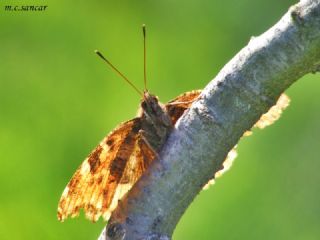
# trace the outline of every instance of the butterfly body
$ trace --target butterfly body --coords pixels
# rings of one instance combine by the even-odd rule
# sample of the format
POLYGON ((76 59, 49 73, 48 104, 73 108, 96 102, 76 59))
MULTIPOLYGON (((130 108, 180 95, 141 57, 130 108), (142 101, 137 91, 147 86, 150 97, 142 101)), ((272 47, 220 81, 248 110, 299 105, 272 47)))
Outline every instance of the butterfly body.
MULTIPOLYGON (((142 98, 138 115, 137 117, 118 125, 112 132, 108 134, 83 162, 76 171, 67 185, 63 192, 58 205, 58 218, 61 222, 69 216, 74 217, 79 215, 80 209, 84 210, 86 217, 92 221, 97 221, 101 216, 106 220, 108 220, 112 212, 117 206, 122 197, 129 191, 149 166, 157 157, 161 150, 174 126, 182 115, 198 97, 201 90, 190 91, 180 95, 166 104, 161 104, 158 100, 158 98, 147 91, 146 80, 146 46, 145 42, 146 34, 145 27, 143 24, 144 48, 144 80, 145 90, 143 93, 138 89, 109 61, 98 51, 96 50, 97 55, 101 58, 131 86, 142 98)), ((288 105, 289 99, 284 95, 272 109, 271 113, 264 114, 261 121, 257 122, 257 126, 261 128, 269 125, 278 119, 283 109, 288 105)))
POLYGON ((141 128, 140 132, 141 136, 144 140, 150 147, 155 153, 159 152, 162 146, 166 140, 170 132, 173 127, 173 124, 170 118, 164 105, 159 102, 156 96, 153 95, 146 91, 144 94, 144 98, 140 105, 141 109, 141 113, 140 117, 141 121, 141 128))
MULTIPOLYGON (((61 196, 58 207, 58 218, 61 222, 69 216, 74 217, 79 214, 80 209, 84 209, 87 218, 93 221, 97 221, 101 216, 106 220, 108 220, 112 212, 117 206, 119 201, 132 187, 158 155, 166 141, 175 124, 183 114, 199 96, 201 90, 194 90, 180 95, 166 104, 161 104, 155 96, 146 92, 140 104, 139 112, 137 117, 121 124, 103 139, 100 143, 84 161, 74 174, 61 196)), ((282 111, 288 106, 289 98, 283 94, 275 105, 256 123, 255 127, 262 128, 271 124, 279 118, 282 111)), ((216 173, 216 177, 229 168, 224 165, 224 169, 216 173)), ((233 157, 228 156, 225 162, 229 162, 228 159, 232 162, 233 157)), ((231 153, 236 152, 232 149, 231 153)))
POLYGON ((62 194, 58 207, 58 218, 61 222, 69 216, 74 217, 79 214, 80 209, 84 209, 86 217, 93 221, 97 221, 101 215, 107 221, 123 195, 129 191, 134 184, 157 156, 172 130, 175 123, 183 113, 199 95, 200 91, 196 90, 183 94, 166 104, 160 103, 157 97, 145 91, 140 105, 140 109, 137 117, 121 124, 113 131, 105 137, 80 166, 73 176, 62 194))

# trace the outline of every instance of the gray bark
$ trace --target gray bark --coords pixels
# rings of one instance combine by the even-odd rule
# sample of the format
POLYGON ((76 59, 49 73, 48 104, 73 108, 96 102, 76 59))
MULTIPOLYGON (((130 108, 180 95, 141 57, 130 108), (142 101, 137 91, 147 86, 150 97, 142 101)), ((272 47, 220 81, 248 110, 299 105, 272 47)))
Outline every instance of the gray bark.
POLYGON ((302 0, 288 11, 277 24, 258 37, 252 37, 248 45, 235 56, 204 89, 201 96, 183 116, 178 122, 160 154, 160 159, 153 164, 123 200, 119 204, 118 208, 114 211, 107 227, 100 236, 100 240, 131 239, 170 239, 177 223, 186 209, 202 188, 222 166, 223 161, 227 154, 238 141, 245 131, 250 129, 253 125, 276 101, 280 95, 284 91, 299 78, 308 73, 318 71, 320 64, 320 0, 302 0))

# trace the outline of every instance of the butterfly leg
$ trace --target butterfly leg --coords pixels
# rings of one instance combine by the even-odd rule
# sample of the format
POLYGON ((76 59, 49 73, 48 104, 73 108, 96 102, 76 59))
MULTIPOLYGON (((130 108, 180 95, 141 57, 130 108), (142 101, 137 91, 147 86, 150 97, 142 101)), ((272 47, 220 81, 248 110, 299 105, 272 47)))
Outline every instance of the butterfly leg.
POLYGON ((193 99, 189 101, 180 101, 169 103, 166 104, 168 105, 188 105, 194 102, 194 99, 193 99))
POLYGON ((146 135, 147 133, 147 132, 143 130, 139 130, 139 134, 141 137, 141 138, 153 152, 156 156, 157 159, 159 156, 157 152, 155 150, 151 145, 147 139, 146 135))

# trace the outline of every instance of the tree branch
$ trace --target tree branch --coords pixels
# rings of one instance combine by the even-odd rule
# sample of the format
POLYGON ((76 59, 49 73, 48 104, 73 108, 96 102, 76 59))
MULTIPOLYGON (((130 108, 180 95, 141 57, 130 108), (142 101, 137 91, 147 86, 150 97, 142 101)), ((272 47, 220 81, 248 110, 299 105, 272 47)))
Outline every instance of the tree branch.
POLYGON ((284 91, 299 78, 308 73, 319 71, 320 61, 320 0, 301 0, 298 4, 290 8, 279 22, 259 37, 253 37, 247 46, 236 55, 205 88, 200 97, 177 123, 165 146, 160 154, 160 159, 156 161, 152 165, 124 199, 119 202, 119 206, 113 213, 106 230, 100 236, 100 240, 133 239, 170 239, 177 223, 186 209, 205 184, 222 168, 222 164, 227 154, 238 141, 245 131, 250 129, 253 125, 276 101, 280 95, 284 91))

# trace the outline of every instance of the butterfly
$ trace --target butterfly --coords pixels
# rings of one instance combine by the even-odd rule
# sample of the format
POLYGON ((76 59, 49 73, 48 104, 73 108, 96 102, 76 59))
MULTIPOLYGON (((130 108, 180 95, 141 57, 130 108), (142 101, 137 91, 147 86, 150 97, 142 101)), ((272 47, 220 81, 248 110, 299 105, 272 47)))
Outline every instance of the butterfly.
MULTIPOLYGON (((120 124, 100 142, 100 144, 93 150, 76 171, 63 192, 58 205, 58 220, 63 221, 69 216, 74 217, 79 215, 80 209, 84 209, 87 218, 94 222, 101 217, 108 220, 112 212, 117 206, 119 200, 128 192, 154 160, 157 159, 159 152, 166 141, 175 124, 183 114, 200 95, 201 90, 195 90, 182 94, 165 104, 162 104, 155 95, 149 93, 146 87, 146 34, 145 25, 143 25, 144 47, 144 77, 145 91, 141 92, 116 68, 98 51, 95 52, 142 96, 137 117, 120 124)), ((256 125, 261 128, 263 128, 278 119, 282 111, 287 105, 289 100, 284 94, 279 99, 278 103, 266 114, 265 113, 256 125)), ((235 150, 232 150, 229 154, 222 170, 221 169, 220 174, 227 169, 235 155, 235 150)), ((219 176, 219 171, 215 176, 219 176)))

